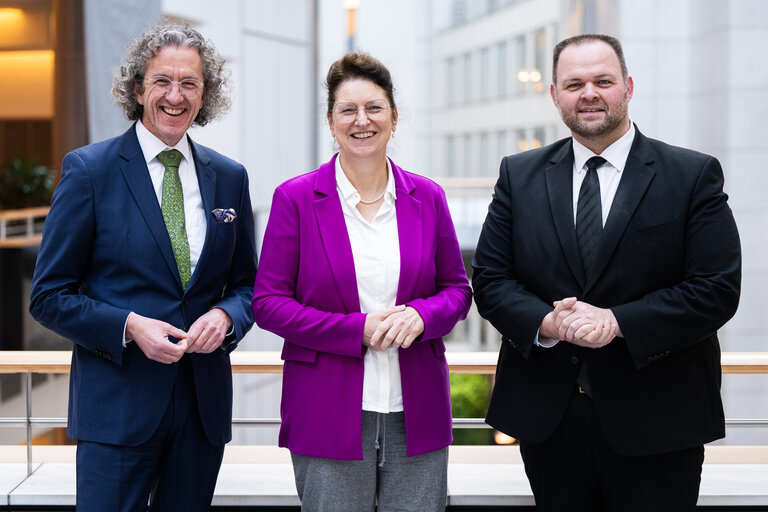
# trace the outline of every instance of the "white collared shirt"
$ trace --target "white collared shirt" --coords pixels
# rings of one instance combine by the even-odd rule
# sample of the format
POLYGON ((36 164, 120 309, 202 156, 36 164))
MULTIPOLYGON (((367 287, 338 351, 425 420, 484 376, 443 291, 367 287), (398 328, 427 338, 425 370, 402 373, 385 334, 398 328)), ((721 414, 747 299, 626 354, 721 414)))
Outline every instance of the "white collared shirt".
POLYGON ((185 134, 173 148, 168 146, 149 131, 140 120, 136 123, 136 131, 139 143, 142 150, 159 205, 162 201, 162 184, 164 173, 164 165, 156 158, 160 152, 171 149, 176 149, 182 153, 182 159, 179 166, 179 175, 181 181, 184 201, 185 223, 190 252, 190 262, 191 274, 194 274, 204 244, 207 228, 206 218, 194 161, 188 139, 185 134))
MULTIPOLYGON (((603 151, 599 156, 605 158, 606 162, 596 170, 599 179, 602 211, 602 222, 604 227, 606 222, 617 191, 626 162, 634 140, 636 130, 630 119, 630 128, 626 133, 603 151)), ((591 157, 596 156, 592 151, 576 140, 572 139, 574 156, 573 173, 573 192, 572 196, 574 225, 577 214, 577 207, 580 188, 587 171, 586 163, 591 157)), ((554 338, 540 337, 537 332, 535 344, 545 348, 553 347, 560 341, 554 338)))
MULTIPOLYGON (((346 176, 337 157, 335 167, 337 186, 354 260, 354 267, 361 310, 365 314, 393 307, 396 301, 400 270, 400 252, 395 205, 396 193, 394 179, 390 163, 387 158, 388 180, 383 202, 371 222, 367 222, 356 207, 361 198, 357 191, 346 176)), ((367 350, 364 359, 364 372, 362 409, 382 413, 403 411, 398 349, 392 348, 384 352, 367 350)))
MULTIPOLYGON (((634 125, 630 122, 630 129, 621 137, 603 151, 599 156, 603 157, 607 161, 596 170, 599 179, 602 211, 602 222, 604 227, 610 211, 635 135, 634 125)), ((574 226, 577 213, 577 205, 580 188, 587 171, 586 163, 591 157, 596 156, 592 151, 574 139, 572 139, 574 156, 573 175, 573 199, 574 226)))

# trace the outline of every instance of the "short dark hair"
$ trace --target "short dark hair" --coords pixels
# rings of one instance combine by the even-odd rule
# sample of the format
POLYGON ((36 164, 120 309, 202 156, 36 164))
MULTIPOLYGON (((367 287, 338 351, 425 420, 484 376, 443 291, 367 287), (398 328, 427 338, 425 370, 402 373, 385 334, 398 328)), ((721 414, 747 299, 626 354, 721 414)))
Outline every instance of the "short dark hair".
POLYGON ((117 104, 129 120, 140 120, 143 115, 143 106, 138 103, 133 86, 138 85, 140 91, 144 90, 144 74, 150 61, 166 46, 187 47, 196 49, 200 55, 205 86, 203 104, 194 122, 199 126, 203 126, 212 120, 224 114, 231 106, 228 92, 229 82, 229 73, 225 66, 225 62, 209 40, 205 40, 199 32, 186 25, 170 24, 160 24, 150 29, 129 45, 124 62, 115 74, 112 94, 117 104))
POLYGON ((388 101, 394 114, 396 107, 394 99, 394 88, 389 70, 377 59, 366 53, 349 52, 331 65, 327 75, 325 85, 328 92, 328 99, 327 112, 331 115, 336 99, 336 92, 343 82, 352 79, 364 79, 373 82, 384 90, 388 101))
POLYGON ((628 72, 622 46, 619 40, 611 36, 600 34, 581 34, 565 39, 556 45, 553 52, 553 61, 552 76, 553 84, 557 84, 557 67, 561 53, 568 46, 585 44, 600 41, 609 45, 614 51, 618 58, 621 68, 623 80, 626 84, 628 77, 628 72))

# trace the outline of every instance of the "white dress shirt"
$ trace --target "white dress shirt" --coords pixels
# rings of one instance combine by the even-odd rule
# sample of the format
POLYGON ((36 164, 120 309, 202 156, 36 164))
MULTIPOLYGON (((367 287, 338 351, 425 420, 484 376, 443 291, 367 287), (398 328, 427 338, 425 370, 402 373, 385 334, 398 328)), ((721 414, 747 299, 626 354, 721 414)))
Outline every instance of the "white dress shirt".
POLYGON ((166 150, 175 149, 181 152, 182 158, 178 169, 183 191, 185 218, 185 223, 190 251, 190 261, 191 273, 193 275, 204 244, 207 228, 206 218, 194 161, 188 139, 185 134, 175 146, 170 147, 147 130, 139 120, 136 124, 137 137, 145 159, 159 205, 162 200, 162 184, 164 173, 164 166, 157 158, 157 154, 166 150))
MULTIPOLYGON (((361 310, 365 314, 393 307, 396 301, 400 270, 400 253, 395 204, 396 194, 393 174, 388 158, 387 162, 388 180, 383 202, 372 220, 368 223, 356 207, 361 198, 343 171, 338 157, 335 164, 337 186, 354 260, 354 268, 361 310)), ((364 359, 364 372, 362 409, 382 413, 402 411, 403 407, 398 348, 391 348, 383 352, 367 349, 364 359)))
MULTIPOLYGON (((604 150, 599 156, 603 157, 606 161, 602 166, 596 169, 599 178, 602 212, 602 222, 604 227, 610 211, 635 135, 634 125, 630 123, 630 129, 620 138, 604 150)), ((574 165, 573 170, 573 200, 574 226, 576 217, 578 199, 580 188, 587 171, 586 162, 596 154, 573 138, 574 165)))
MULTIPOLYGON (((606 161, 603 165, 596 169, 599 178, 602 212, 602 222, 604 227, 606 222, 617 191, 636 132, 634 125, 630 119, 630 128, 626 133, 603 151, 599 156, 603 157, 606 161)), ((574 156, 573 173, 573 192, 572 196, 574 225, 577 214, 577 204, 581 185, 586 175, 586 163, 591 157, 596 156, 592 151, 576 140, 572 139, 574 156)), ((535 344, 547 348, 555 346, 560 340, 536 335, 535 344)))

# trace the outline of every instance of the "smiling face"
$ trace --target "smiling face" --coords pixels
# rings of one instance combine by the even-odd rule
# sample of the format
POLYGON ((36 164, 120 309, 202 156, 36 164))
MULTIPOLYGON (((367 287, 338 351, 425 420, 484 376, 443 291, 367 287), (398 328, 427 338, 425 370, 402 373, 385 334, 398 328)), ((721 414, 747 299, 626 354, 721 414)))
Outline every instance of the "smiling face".
MULTIPOLYGON (((142 122, 149 131, 169 146, 175 145, 191 126, 203 104, 204 92, 193 98, 185 98, 175 84, 167 94, 161 87, 144 83, 135 87, 136 100, 143 106, 142 122)), ((154 58, 149 61, 144 76, 148 78, 160 75, 166 76, 175 81, 192 78, 203 82, 202 61, 197 49, 180 46, 166 46, 161 49, 154 58)))
POLYGON ((328 120, 331 133, 336 139, 339 145, 341 158, 345 161, 361 158, 385 158, 387 144, 396 126, 397 116, 397 111, 388 105, 386 93, 383 89, 370 80, 362 79, 351 79, 343 82, 336 91, 335 98, 335 103, 328 116, 328 120), (353 106, 357 107, 357 112, 354 118, 349 118, 338 111, 341 105, 353 106), (375 113, 375 106, 380 104, 387 105, 383 112, 375 113))
POLYGON ((552 85, 550 90, 553 101, 566 125, 571 131, 574 138, 598 154, 604 149, 621 137, 629 128, 628 105, 633 93, 633 78, 628 77, 625 85, 619 60, 613 49, 602 40, 567 46, 560 55, 556 74, 558 82, 552 85))

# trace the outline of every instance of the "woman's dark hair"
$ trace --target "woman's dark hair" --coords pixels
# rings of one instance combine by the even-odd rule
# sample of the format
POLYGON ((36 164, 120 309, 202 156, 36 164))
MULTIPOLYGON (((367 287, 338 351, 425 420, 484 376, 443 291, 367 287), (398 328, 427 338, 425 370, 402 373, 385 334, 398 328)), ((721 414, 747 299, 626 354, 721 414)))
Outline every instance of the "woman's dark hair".
POLYGON ((366 53, 350 52, 332 64, 327 75, 325 85, 328 91, 328 98, 327 113, 331 114, 336 101, 336 92, 343 82, 352 79, 362 79, 369 80, 383 89, 394 114, 396 107, 394 99, 394 88, 389 70, 377 59, 366 53))

